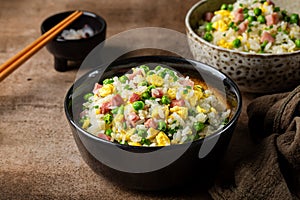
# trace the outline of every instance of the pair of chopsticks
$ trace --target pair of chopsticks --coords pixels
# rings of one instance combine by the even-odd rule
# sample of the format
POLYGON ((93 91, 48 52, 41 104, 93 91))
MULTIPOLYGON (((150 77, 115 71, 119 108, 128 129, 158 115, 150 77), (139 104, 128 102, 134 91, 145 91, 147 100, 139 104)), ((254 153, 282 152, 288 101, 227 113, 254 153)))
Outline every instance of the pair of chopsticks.
POLYGON ((59 33, 69 25, 80 16, 81 16, 83 12, 79 10, 75 11, 66 18, 52 28, 37 39, 32 43, 26 47, 17 54, 8 60, 3 64, 0 67, 0 82, 4 79, 22 64, 43 47, 59 33))

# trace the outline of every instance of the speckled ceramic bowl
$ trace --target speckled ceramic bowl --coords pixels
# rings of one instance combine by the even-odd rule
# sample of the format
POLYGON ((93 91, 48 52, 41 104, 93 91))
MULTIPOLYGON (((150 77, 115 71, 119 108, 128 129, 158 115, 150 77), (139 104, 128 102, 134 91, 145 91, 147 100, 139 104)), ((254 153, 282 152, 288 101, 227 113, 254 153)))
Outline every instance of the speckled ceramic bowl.
POLYGON ((231 77, 238 85, 241 91, 247 92, 264 93, 272 93, 289 90, 296 86, 300 83, 300 51, 291 53, 277 54, 260 54, 241 52, 235 50, 231 50, 216 46, 206 41, 196 34, 195 29, 197 29, 199 20, 202 18, 205 12, 218 10, 223 3, 234 3, 234 0, 202 0, 195 4, 187 13, 185 21, 187 35, 190 48, 195 60, 205 63, 218 69, 231 77))

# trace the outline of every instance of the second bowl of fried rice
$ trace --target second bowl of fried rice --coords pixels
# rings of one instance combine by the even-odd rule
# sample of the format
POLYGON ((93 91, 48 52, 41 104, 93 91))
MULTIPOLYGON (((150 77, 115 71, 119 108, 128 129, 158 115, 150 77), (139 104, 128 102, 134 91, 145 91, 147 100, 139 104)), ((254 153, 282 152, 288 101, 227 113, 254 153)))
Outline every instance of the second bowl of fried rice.
POLYGON ((272 93, 282 91, 286 91, 298 85, 300 80, 300 25, 299 14, 288 9, 278 5, 277 1, 265 0, 225 0, 221 1, 213 0, 202 0, 195 4, 188 12, 185 20, 187 36, 191 50, 195 59, 216 68, 230 76, 238 85, 241 91, 259 93, 272 93))

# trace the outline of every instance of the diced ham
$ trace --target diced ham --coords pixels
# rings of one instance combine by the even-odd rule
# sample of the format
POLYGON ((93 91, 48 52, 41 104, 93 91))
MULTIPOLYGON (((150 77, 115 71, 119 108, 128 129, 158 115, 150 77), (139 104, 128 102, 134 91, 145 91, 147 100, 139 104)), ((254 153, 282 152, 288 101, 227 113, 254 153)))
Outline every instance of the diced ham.
POLYGON ((238 33, 240 34, 246 31, 248 27, 249 22, 247 21, 249 20, 247 20, 243 21, 238 27, 239 29, 238 33))
POLYGON ((105 102, 101 105, 100 109, 100 113, 103 114, 105 114, 109 112, 111 108, 110 109, 111 103, 112 102, 105 102))
POLYGON ((147 120, 144 124, 146 128, 148 128, 152 127, 152 128, 156 129, 158 124, 157 123, 156 121, 151 118, 147 120))
POLYGON ((171 107, 179 106, 180 107, 185 105, 185 104, 184 100, 172 100, 170 106, 171 107))
POLYGON ((129 80, 132 80, 135 76, 139 75, 143 75, 142 71, 140 70, 138 70, 132 73, 133 74, 128 74, 127 76, 129 80))
POLYGON ((124 102, 122 98, 119 94, 116 94, 116 95, 112 97, 111 104, 113 106, 119 106, 123 104, 124 102))
POLYGON ((236 23, 243 21, 244 19, 243 9, 242 8, 238 8, 238 10, 234 13, 234 17, 233 21, 236 23))
POLYGON ((273 43, 275 40, 272 35, 268 32, 267 33, 266 31, 262 33, 261 38, 261 42, 267 41, 273 43))
POLYGON ((273 1, 269 0, 265 1, 269 4, 267 5, 273 5, 274 7, 275 3, 273 1))
POLYGON ((129 99, 129 102, 132 103, 139 100, 140 99, 140 95, 139 95, 135 93, 133 93, 129 99))
POLYGON ((192 80, 188 79, 182 79, 184 80, 180 80, 179 82, 182 86, 187 87, 185 86, 189 86, 193 88, 194 86, 194 82, 192 80))
POLYGON ((163 95, 163 90, 158 88, 154 89, 151 90, 152 97, 159 98, 161 98, 163 95))
POLYGON ((137 124, 135 124, 139 119, 140 121, 140 117, 134 112, 132 112, 128 114, 127 119, 128 124, 133 127, 137 124))
POLYGON ((95 95, 102 86, 101 84, 97 83, 96 82, 93 90, 93 92, 95 95))
POLYGON ((211 21, 214 16, 215 15, 211 12, 206 12, 204 16, 204 20, 208 22, 212 22, 211 21))
POLYGON ((265 19, 266 17, 266 23, 268 26, 272 25, 276 25, 279 21, 279 17, 278 13, 275 12, 271 14, 266 16, 265 19))
POLYGON ((104 134, 105 133, 100 133, 99 132, 98 137, 102 139, 109 140, 112 138, 110 137, 109 136, 104 134))

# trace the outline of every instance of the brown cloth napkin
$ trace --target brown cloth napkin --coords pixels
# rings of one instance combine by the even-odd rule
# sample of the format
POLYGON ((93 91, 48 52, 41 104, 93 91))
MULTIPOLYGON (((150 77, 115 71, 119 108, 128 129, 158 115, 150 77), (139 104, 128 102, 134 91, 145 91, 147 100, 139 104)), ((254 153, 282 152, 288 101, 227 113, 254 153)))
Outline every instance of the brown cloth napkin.
POLYGON ((257 143, 250 154, 244 156, 234 167, 234 173, 231 181, 225 180, 218 181, 209 191, 211 195, 214 199, 276 199, 283 200, 300 198, 300 86, 299 86, 291 92, 287 93, 276 94, 259 97, 252 101, 247 108, 247 112, 249 120, 248 124, 251 134, 257 143))

